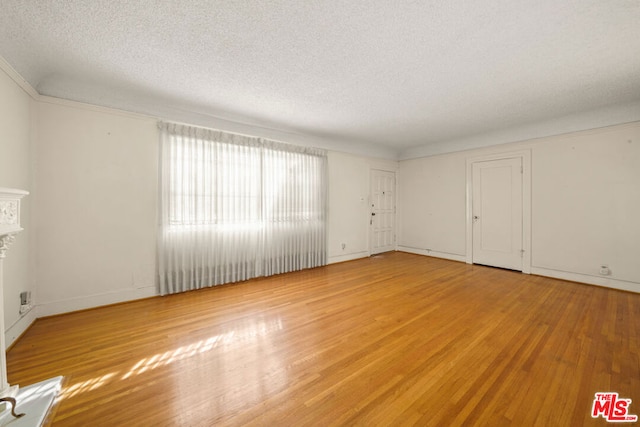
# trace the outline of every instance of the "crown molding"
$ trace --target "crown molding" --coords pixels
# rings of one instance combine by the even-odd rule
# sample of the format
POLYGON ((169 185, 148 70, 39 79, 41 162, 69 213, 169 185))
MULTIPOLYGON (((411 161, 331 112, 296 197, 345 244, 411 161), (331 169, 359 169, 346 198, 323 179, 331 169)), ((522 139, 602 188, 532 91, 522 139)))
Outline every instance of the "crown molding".
POLYGON ((441 141, 425 145, 407 148, 399 152, 398 161, 406 160, 478 149, 516 143, 525 143, 546 138, 583 132, 598 131, 609 127, 623 125, 637 125, 640 121, 640 99, 632 102, 607 106, 601 108, 572 114, 547 120, 495 131, 454 140, 441 141))
POLYGON ((161 117, 143 112, 136 112, 50 96, 42 95, 7 62, 4 58, 0 55, 0 70, 4 71, 17 85, 35 101, 45 104, 51 104, 138 119, 149 120, 160 120, 185 123, 192 125, 218 129, 223 131, 267 138, 303 146, 316 146, 320 148, 363 156, 395 161, 397 157, 396 150, 389 148, 362 143, 347 142, 325 137, 262 127, 191 112, 184 112, 170 108, 165 115, 161 117))
POLYGON ((22 77, 1 55, 0 58, 0 69, 6 73, 9 78, 10 78, 34 100, 40 100, 40 95, 31 85, 31 84, 22 77))
POLYGON ((50 104, 89 111, 137 119, 158 121, 163 119, 158 117, 115 108, 102 106, 79 101, 49 96, 47 95, 38 95, 37 101, 43 104, 50 104))

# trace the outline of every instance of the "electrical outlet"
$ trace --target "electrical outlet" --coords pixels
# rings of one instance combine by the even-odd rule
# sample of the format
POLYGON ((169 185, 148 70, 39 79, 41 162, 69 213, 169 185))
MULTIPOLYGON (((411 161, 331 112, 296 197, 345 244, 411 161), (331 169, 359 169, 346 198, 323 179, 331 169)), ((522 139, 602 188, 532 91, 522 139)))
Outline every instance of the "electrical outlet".
POLYGON ((20 315, 24 315, 25 314, 33 308, 33 306, 31 296, 31 292, 29 291, 25 291, 20 293, 20 307, 19 311, 20 315))
POLYGON ((21 316, 22 315, 26 313, 32 309, 33 307, 34 306, 30 303, 28 304, 22 305, 21 304, 19 312, 21 316))
POLYGON ((342 250, 344 251, 346 247, 346 243, 342 243, 341 246, 342 250))
POLYGON ((20 302, 21 306, 23 305, 27 305, 31 304, 31 292, 29 291, 25 291, 20 293, 20 302))

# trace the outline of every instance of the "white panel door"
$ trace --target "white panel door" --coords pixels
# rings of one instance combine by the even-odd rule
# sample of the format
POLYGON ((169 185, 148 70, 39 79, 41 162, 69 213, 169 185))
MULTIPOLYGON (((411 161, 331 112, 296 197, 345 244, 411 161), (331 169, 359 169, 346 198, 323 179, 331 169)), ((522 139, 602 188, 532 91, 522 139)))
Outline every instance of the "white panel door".
POLYGON ((395 173, 389 171, 371 170, 371 208, 370 227, 371 255, 375 254, 395 250, 395 173))
POLYGON ((472 253, 473 263, 499 267, 522 271, 523 228, 522 169, 522 159, 518 157, 505 159, 477 162, 472 164, 472 200, 473 230, 472 234, 473 242, 472 253))

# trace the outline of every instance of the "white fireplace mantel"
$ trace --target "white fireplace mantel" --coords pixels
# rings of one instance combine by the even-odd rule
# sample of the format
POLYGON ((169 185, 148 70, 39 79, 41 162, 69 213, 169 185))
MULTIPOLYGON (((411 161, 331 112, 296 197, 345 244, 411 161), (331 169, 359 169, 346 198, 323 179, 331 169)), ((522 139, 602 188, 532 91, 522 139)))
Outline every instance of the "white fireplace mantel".
POLYGON ((4 188, 0 187, 0 258, 6 257, 6 253, 9 246, 14 240, 17 233, 23 230, 20 224, 20 200, 29 193, 22 190, 4 188))
MULTIPOLYGON (((3 279, 2 260, 7 256, 7 252, 10 246, 15 240, 16 234, 23 230, 20 224, 20 200, 29 193, 22 190, 3 188, 0 187, 0 310, 4 313, 4 290, 3 279)), ((17 392, 16 388, 11 391, 7 380, 5 351, 6 347, 5 341, 4 314, 0 318, 0 360, 0 397, 12 396, 17 392)))
POLYGON ((0 426, 8 425, 15 426, 38 426, 42 424, 61 387, 62 377, 57 377, 20 389, 16 386, 9 386, 6 367, 6 351, 4 317, 4 298, 3 265, 9 249, 11 245, 15 240, 18 233, 23 230, 20 223, 20 204, 23 197, 28 195, 28 191, 0 187, 0 398, 8 397, 15 398, 16 402, 15 412, 24 415, 19 418, 14 418, 11 413, 9 403, 2 403, 0 410, 0 426))

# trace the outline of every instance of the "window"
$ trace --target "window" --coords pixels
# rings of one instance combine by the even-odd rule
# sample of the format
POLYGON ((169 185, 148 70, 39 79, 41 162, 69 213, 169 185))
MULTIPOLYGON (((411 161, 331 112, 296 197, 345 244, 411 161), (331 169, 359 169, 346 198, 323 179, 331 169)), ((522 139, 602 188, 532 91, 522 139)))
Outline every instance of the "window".
POLYGON ((169 293, 320 265, 326 264, 326 155, 324 151, 209 130, 161 123, 161 218, 159 242, 159 274, 162 293, 169 293))

